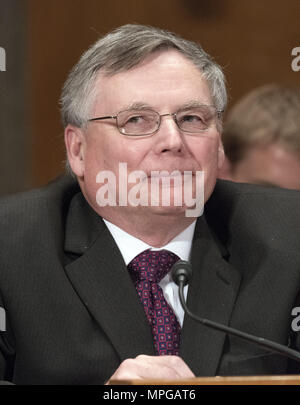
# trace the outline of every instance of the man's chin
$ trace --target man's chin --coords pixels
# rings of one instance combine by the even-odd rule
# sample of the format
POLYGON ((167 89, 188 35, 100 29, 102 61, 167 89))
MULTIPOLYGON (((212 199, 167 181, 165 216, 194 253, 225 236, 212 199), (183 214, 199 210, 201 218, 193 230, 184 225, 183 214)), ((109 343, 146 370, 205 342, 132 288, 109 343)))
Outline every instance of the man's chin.
POLYGON ((169 216, 174 216, 178 218, 182 218, 186 216, 186 213, 189 208, 190 207, 182 206, 165 206, 159 205, 161 206, 157 206, 137 207, 131 207, 134 209, 139 209, 143 210, 144 215, 148 215, 169 216))

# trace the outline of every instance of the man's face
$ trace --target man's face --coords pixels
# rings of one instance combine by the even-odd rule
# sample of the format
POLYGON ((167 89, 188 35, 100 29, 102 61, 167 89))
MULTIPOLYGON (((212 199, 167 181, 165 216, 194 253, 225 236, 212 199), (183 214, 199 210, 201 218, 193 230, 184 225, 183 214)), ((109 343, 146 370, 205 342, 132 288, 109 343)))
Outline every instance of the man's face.
MULTIPOLYGON (((218 169, 223 161, 223 151, 218 130, 215 123, 202 134, 184 133, 179 129, 171 116, 162 117, 161 126, 157 132, 150 136, 142 137, 130 137, 122 135, 118 130, 114 119, 90 122, 84 133, 78 129, 66 129, 66 140, 70 163, 73 170, 78 177, 83 193, 89 202, 97 212, 103 215, 103 208, 99 208, 95 198, 99 187, 96 178, 99 172, 108 171, 115 173, 117 180, 116 184, 118 193, 118 184, 119 162, 126 162, 128 173, 140 170, 150 175, 151 171, 160 171, 165 170, 170 173, 176 170, 183 171, 204 171, 204 181, 205 201, 209 198, 215 184, 218 169)), ((99 92, 91 113, 91 118, 112 115, 127 109, 133 105, 140 105, 147 106, 161 114, 178 112, 184 105, 195 103, 213 105, 211 95, 208 87, 200 72, 194 65, 178 52, 172 50, 155 53, 133 69, 110 76, 99 76, 97 83, 99 87, 99 92)), ((144 207, 143 213, 165 213, 171 210, 182 212, 182 207, 144 207)), ((137 210, 137 207, 127 207, 126 210, 137 210)), ((116 210, 117 206, 110 209, 116 210)))

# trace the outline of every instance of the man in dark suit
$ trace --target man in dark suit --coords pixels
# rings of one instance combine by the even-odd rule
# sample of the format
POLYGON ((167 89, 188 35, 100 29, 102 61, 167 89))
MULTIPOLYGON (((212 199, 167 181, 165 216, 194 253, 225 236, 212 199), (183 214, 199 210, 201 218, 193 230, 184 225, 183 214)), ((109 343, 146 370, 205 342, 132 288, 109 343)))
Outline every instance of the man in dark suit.
POLYGON ((179 259, 189 260, 193 269, 192 279, 184 291, 191 309, 199 315, 287 345, 300 346, 291 324, 291 311, 297 305, 300 280, 299 194, 293 191, 261 188, 215 181, 224 156, 221 140, 221 114, 227 101, 223 75, 217 64, 197 45, 155 28, 132 25, 122 27, 102 39, 86 52, 71 72, 63 90, 62 105, 68 163, 76 179, 66 176, 39 190, 2 200, 0 209, 2 234, 0 276, 1 306, 6 312, 6 328, 1 334, 0 370, 2 379, 22 384, 101 384, 109 379, 146 378, 185 378, 204 375, 279 374, 298 371, 294 364, 261 348, 200 325, 185 316, 178 302, 176 287, 165 270, 179 259), (168 205, 162 197, 162 190, 169 192, 168 205), (192 205, 184 199, 190 192, 192 205), (200 216, 187 215, 188 209, 200 216), (206 202, 203 216, 199 211, 206 202), (151 184, 159 184, 158 192, 151 184))

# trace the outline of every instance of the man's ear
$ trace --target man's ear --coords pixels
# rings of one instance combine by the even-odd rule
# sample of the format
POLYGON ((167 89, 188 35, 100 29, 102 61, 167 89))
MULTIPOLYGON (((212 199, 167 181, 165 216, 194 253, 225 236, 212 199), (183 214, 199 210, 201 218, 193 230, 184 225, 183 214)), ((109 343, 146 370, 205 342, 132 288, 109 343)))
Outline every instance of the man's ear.
POLYGON ((225 155, 223 145, 221 141, 220 142, 218 149, 218 169, 220 170, 222 167, 224 163, 225 157, 225 155))
POLYGON ((232 165, 228 158, 224 155, 223 165, 219 168, 218 174, 218 178, 224 179, 227 180, 232 180, 232 165))
POLYGON ((85 137, 83 132, 80 128, 70 125, 68 125, 65 129, 64 135, 65 143, 69 164, 72 170, 76 176, 80 177, 84 177, 84 165, 85 143, 85 137))

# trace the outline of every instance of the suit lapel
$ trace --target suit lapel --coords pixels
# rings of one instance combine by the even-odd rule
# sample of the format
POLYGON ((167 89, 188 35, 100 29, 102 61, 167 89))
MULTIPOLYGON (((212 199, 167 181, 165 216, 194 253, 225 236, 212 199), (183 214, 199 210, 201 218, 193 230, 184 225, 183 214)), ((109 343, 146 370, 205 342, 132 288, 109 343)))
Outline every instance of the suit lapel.
POLYGON ((106 334, 122 360, 142 354, 154 354, 151 331, 142 307, 139 302, 137 294, 120 252, 111 235, 100 217, 89 206, 80 192, 74 197, 69 211, 66 229, 65 251, 77 258, 66 265, 66 272, 72 285, 92 316, 106 334))
MULTIPOLYGON (((228 324, 238 290, 240 279, 240 275, 227 262, 222 256, 220 249, 213 236, 204 218, 202 216, 198 221, 195 231, 191 258, 193 270, 193 275, 189 286, 188 297, 188 305, 191 310, 200 317, 206 318, 224 324, 228 324)), ((225 334, 207 327, 203 326, 186 316, 183 325, 181 345, 181 355, 197 376, 206 375, 215 375, 221 356, 225 338, 225 334)))

